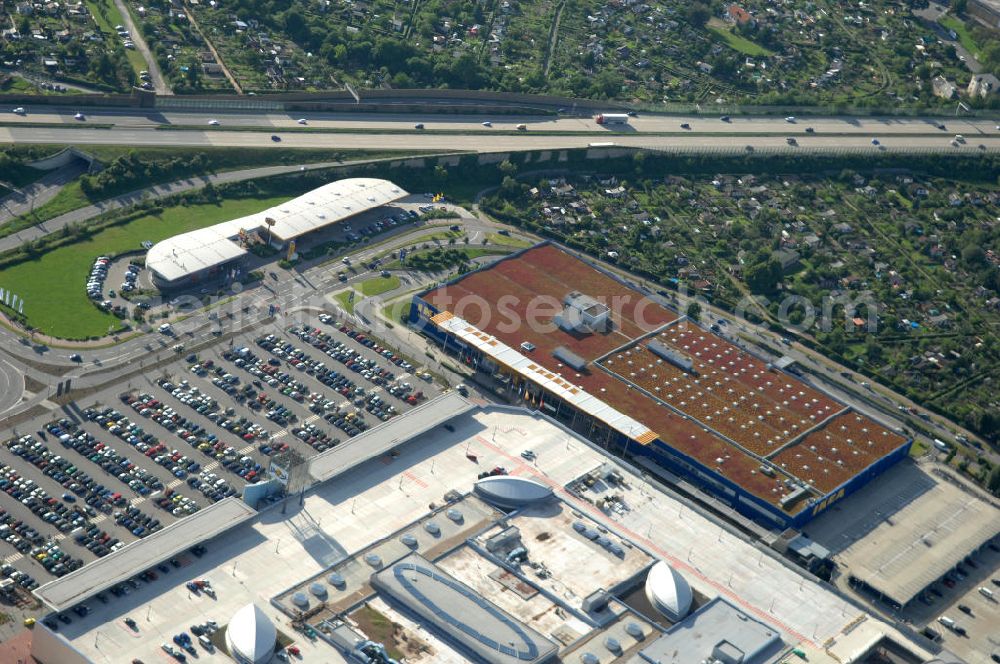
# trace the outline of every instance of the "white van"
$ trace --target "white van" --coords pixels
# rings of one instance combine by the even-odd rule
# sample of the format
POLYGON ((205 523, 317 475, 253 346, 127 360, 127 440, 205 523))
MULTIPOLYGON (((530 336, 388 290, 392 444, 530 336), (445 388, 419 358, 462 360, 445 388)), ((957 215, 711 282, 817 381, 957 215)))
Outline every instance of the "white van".
POLYGON ((950 451, 950 446, 945 442, 939 439, 935 438, 933 440, 934 447, 943 452, 947 452, 950 451))
POLYGON ((956 625, 954 620, 946 616, 942 616, 938 618, 938 622, 950 629, 953 629, 956 625))
POLYGON ((994 600, 994 593, 988 588, 984 587, 980 587, 978 590, 979 593, 985 597, 990 600, 994 600))
POLYGON ((172 331, 172 327, 169 323, 165 323, 159 326, 158 331, 162 334, 168 334, 172 331))

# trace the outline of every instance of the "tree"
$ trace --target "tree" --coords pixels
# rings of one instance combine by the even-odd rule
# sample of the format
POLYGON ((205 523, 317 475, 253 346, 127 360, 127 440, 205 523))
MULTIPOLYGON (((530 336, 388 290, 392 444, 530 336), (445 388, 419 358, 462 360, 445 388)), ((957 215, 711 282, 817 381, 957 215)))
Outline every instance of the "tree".
POLYGON ((508 160, 505 160, 499 164, 499 169, 501 173, 505 176, 513 176, 517 171, 517 166, 508 160))
POLYGON ((686 311, 687 316, 693 320, 699 320, 701 313, 701 305, 697 302, 692 302, 688 304, 686 311))
POLYGON ((189 87, 193 89, 199 89, 201 86, 200 65, 192 61, 188 66, 185 75, 186 81, 189 87))
POLYGON ((962 257, 963 261, 967 266, 975 268, 981 267, 986 264, 986 255, 982 247, 976 244, 969 244, 962 249, 962 257))
POLYGON ((699 29, 705 26, 711 16, 710 10, 708 6, 698 1, 687 6, 683 12, 684 17, 691 26, 699 29))
POLYGON ((988 477, 986 486, 989 491, 995 495, 1000 496, 1000 464, 993 467, 988 477))
POLYGON ((780 262, 774 258, 767 261, 762 261, 752 265, 745 271, 745 279, 752 292, 757 293, 769 293, 775 290, 783 275, 780 262))

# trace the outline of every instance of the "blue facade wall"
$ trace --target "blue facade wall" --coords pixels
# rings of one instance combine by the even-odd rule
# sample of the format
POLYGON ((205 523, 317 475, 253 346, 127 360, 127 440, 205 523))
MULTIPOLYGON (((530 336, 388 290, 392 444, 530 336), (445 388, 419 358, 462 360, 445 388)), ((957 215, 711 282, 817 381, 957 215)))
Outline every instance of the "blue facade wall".
MULTIPOLYGON (((912 443, 911 439, 823 497, 803 506, 793 515, 751 494, 727 478, 677 450, 660 438, 646 446, 629 441, 630 454, 645 456, 666 469, 690 482, 743 515, 769 527, 779 529, 794 528, 801 529, 804 525, 830 507, 863 487, 908 455, 912 443)), ((470 352, 470 348, 450 335, 446 335, 436 326, 430 323, 430 318, 441 312, 423 299, 424 292, 413 297, 408 318, 409 323, 419 328, 427 336, 443 346, 445 350, 465 355, 470 352)), ((607 442, 621 450, 626 446, 626 436, 618 433, 607 442)), ((573 408, 566 403, 560 407, 573 408)), ((552 401, 559 400, 552 395, 552 401)))

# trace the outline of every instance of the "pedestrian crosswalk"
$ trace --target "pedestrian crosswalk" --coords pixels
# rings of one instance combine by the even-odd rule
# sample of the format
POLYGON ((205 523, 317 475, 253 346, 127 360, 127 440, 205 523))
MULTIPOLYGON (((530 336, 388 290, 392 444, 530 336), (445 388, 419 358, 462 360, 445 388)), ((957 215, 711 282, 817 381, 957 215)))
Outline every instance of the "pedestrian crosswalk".
POLYGON ((5 564, 12 564, 24 558, 24 554, 19 552, 10 555, 4 558, 3 560, 5 564))
POLYGON ((183 480, 179 479, 176 479, 167 484, 168 489, 169 488, 174 488, 182 484, 183 484, 183 480))

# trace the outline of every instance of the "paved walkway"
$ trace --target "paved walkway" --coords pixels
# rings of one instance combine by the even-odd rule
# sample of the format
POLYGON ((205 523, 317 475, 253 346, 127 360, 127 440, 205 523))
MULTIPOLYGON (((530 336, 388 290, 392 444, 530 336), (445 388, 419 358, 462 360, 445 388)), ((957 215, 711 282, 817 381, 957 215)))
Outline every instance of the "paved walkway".
POLYGON ((173 93, 167 84, 160 70, 157 60, 151 52, 139 27, 133 20, 132 16, 123 0, 113 0, 121 15, 124 23, 137 49, 142 55, 146 63, 155 92, 159 95, 172 95, 173 93))
POLYGON ((75 160, 71 163, 49 172, 38 180, 12 193, 0 200, 0 224, 5 223, 16 217, 27 214, 48 202, 57 195, 63 186, 86 171, 87 165, 80 160, 75 160))

